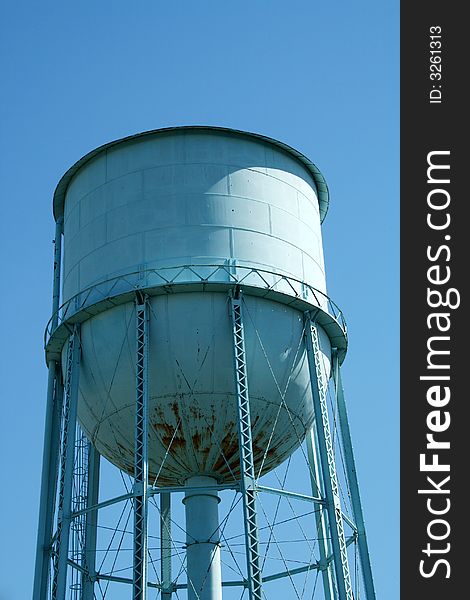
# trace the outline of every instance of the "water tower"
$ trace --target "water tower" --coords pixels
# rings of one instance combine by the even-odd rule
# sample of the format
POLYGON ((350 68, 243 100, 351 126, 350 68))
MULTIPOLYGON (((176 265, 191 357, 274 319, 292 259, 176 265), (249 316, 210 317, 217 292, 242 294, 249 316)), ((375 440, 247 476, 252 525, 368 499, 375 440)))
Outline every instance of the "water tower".
POLYGON ((248 599, 277 598, 272 583, 315 571, 323 585, 315 598, 350 600, 355 596, 347 547, 356 545, 367 600, 375 597, 340 373, 348 342, 342 313, 327 296, 320 224, 328 211, 328 190, 322 174, 305 156, 282 143, 259 135, 215 127, 179 127, 146 132, 103 145, 80 159, 61 179, 53 196, 56 226, 52 317, 46 332, 46 357, 49 374, 34 600, 104 599, 103 582, 122 585, 122 597, 203 600, 220 600, 236 588, 248 599), (275 533, 272 525, 268 543, 261 540, 259 501, 262 493, 293 503, 300 500, 313 509, 306 537, 317 554, 301 567, 264 571, 275 533), (115 563, 126 550, 129 565, 106 572, 98 564, 101 513, 126 501, 132 514, 131 525, 114 527, 131 535, 130 548, 117 547, 115 563), (227 489, 236 494, 243 540, 241 577, 228 580, 224 575, 225 544, 218 505, 227 489), (308 493, 265 485, 266 479, 298 453, 306 455, 308 493), (102 472, 105 465, 133 481, 123 494, 110 494, 102 472), (343 512, 334 446, 340 445, 352 515, 343 512), (158 574, 148 534, 158 521, 158 574), (178 509, 186 514, 178 525, 186 539, 178 543, 174 519, 178 509), (177 553, 182 565, 178 576, 171 570, 177 553), (329 423, 333 409, 336 437, 329 423), (332 389, 334 403, 327 404, 332 389))

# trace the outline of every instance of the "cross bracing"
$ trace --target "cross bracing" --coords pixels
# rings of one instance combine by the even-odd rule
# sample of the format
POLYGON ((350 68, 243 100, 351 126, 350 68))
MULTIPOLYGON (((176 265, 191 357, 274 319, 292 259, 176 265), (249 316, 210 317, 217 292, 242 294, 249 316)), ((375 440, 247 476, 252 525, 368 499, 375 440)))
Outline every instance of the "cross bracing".
MULTIPOLYGON (((265 343, 260 332, 255 331, 255 337, 279 395, 279 414, 283 413, 291 424, 291 435, 298 438, 298 449, 288 460, 266 475, 261 475, 262 467, 256 470, 248 457, 244 470, 247 478, 242 481, 233 474, 232 479, 206 488, 219 493, 221 504, 219 532, 222 548, 222 566, 224 599, 239 590, 232 598, 276 598, 282 588, 296 598, 343 599, 341 587, 332 575, 337 570, 338 553, 334 546, 335 535, 340 537, 339 567, 350 576, 345 598, 358 598, 362 588, 361 573, 344 570, 356 562, 358 533, 347 475, 347 467, 341 436, 336 434, 338 419, 334 386, 329 384, 323 389, 322 407, 317 417, 325 433, 325 424, 328 419, 332 430, 326 445, 327 469, 335 496, 334 513, 336 532, 332 536, 328 499, 323 483, 318 480, 319 465, 312 465, 311 445, 300 437, 294 415, 284 399, 291 382, 291 373, 283 383, 276 380, 265 343), (256 563, 261 585, 253 587, 247 567, 256 563), (340 465, 334 481, 331 462, 340 465), (307 476, 300 480, 297 474, 302 467, 307 476), (239 530, 243 523, 247 524, 248 533, 239 530), (243 507, 247 490, 252 494, 243 507), (254 526, 250 524, 251 514, 256 516, 254 526)), ((147 566, 146 576, 140 571, 141 588, 152 590, 166 600, 182 598, 192 583, 188 577, 185 554, 186 542, 182 516, 182 494, 193 488, 174 486, 160 488, 154 485, 136 486, 133 478, 119 472, 122 485, 121 492, 107 498, 90 497, 83 488, 72 502, 68 517, 72 534, 65 560, 68 567, 64 596, 71 599, 85 598, 85 582, 94 589, 90 598, 119 598, 119 592, 136 586, 134 554, 138 553, 147 566), (139 501, 146 496, 148 532, 141 527, 139 533, 132 525, 139 501), (85 530, 90 535, 90 521, 94 548, 95 563, 92 569, 84 558, 91 550, 85 548, 85 530), (160 497, 171 497, 171 511, 163 518, 160 497), (135 543, 137 533, 146 538, 145 558, 140 544, 135 543), (83 547, 73 541, 75 535, 83 547)), ((246 418, 242 402, 249 407, 249 380, 243 368, 243 352, 236 317, 232 321, 234 338, 235 374, 238 379, 242 426, 246 418)), ((245 325, 256 328, 242 297, 237 299, 239 308, 243 308, 245 325)), ((57 517, 53 539, 55 548, 62 539, 63 520, 57 517)), ((293 357, 301 348, 308 331, 307 323, 300 338, 293 344, 293 357)), ((239 444, 246 446, 249 456, 249 427, 247 423, 239 444)), ((133 317, 127 323, 128 330, 132 331, 134 318, 139 332, 138 303, 133 317)), ((137 397, 144 392, 137 368, 137 397)), ((188 394, 192 394, 194 382, 187 380, 188 394)), ((176 434, 168 442, 168 452, 175 440, 176 434)), ((269 437, 263 455, 270 451, 269 437)), ((55 566, 59 552, 52 553, 55 566)), ((106 463, 109 478, 113 467, 106 463)), ((156 318, 149 309, 147 319, 156 318)), ((195 404, 199 400, 195 393, 191 398, 195 404)), ((313 354, 318 354, 313 338, 313 354)), ((317 379, 320 367, 317 359, 316 374, 317 379)), ((66 419, 62 419, 62 431, 66 426, 66 419)), ((75 449, 75 464, 80 453, 75 449)), ((61 462, 65 460, 63 443, 61 462)), ((70 396, 66 383, 66 398, 70 396)))

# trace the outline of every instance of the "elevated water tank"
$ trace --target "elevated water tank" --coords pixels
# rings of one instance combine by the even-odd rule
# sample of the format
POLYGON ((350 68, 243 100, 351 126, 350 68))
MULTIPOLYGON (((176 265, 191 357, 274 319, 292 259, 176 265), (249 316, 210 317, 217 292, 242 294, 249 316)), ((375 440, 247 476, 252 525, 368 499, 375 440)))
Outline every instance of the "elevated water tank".
MULTIPOLYGON (((311 307, 320 312, 319 329, 325 381, 329 376, 331 345, 344 345, 344 334, 334 318, 329 317, 320 225, 328 206, 327 187, 318 169, 302 155, 275 140, 234 130, 206 127, 183 127, 148 132, 107 144, 86 155, 64 175, 56 190, 54 201, 55 218, 64 220, 63 299, 62 322, 81 321, 82 352, 78 416, 82 426, 101 454, 124 471, 133 473, 135 372, 134 292, 137 288, 150 296, 149 429, 149 479, 159 485, 178 485, 194 475, 205 475, 224 481, 240 476, 228 295, 236 286, 243 289, 253 447, 256 470, 266 472, 283 462, 301 442, 312 423, 313 410, 303 333, 303 311, 311 307)), ((49 345, 52 351, 60 352, 60 334, 55 335, 49 345)))

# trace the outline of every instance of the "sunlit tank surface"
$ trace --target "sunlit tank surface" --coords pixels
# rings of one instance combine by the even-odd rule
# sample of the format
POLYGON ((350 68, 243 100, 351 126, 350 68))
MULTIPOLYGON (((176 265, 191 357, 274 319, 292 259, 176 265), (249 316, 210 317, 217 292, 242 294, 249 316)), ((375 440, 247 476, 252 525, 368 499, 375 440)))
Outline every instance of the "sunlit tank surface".
MULTIPOLYGON (((326 292, 320 224, 326 210, 314 169, 279 143, 260 136, 213 128, 191 127, 150 132, 106 145, 83 158, 62 180, 55 195, 55 215, 64 217, 63 302, 87 289, 126 274, 114 293, 132 288, 139 277, 151 286, 155 273, 187 265, 228 265, 235 276, 252 267, 263 272, 268 282, 280 273, 326 292)), ((149 466, 151 484, 177 485, 194 475, 208 475, 222 482, 239 477, 239 464, 231 330, 228 293, 235 285, 225 270, 220 273, 218 288, 190 291, 197 278, 188 271, 184 293, 169 285, 166 294, 150 296, 149 349, 149 466)), ((313 410, 303 333, 303 312, 284 304, 244 293, 244 317, 255 471, 267 472, 285 460, 302 441, 312 423, 313 410)), ((79 421, 99 452, 124 471, 133 471, 135 380, 135 308, 132 301, 93 315, 81 325, 82 355, 80 371, 79 421)), ((319 329, 325 379, 329 376, 331 348, 327 335, 319 329)))

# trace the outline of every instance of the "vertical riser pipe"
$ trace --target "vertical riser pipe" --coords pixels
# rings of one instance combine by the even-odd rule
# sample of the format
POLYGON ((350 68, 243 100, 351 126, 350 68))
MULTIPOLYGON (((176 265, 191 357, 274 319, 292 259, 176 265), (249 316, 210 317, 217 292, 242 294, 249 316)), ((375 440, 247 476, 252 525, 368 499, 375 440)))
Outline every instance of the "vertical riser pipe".
MULTIPOLYGON (((188 600, 222 600, 222 586, 218 513, 219 500, 217 492, 201 489, 201 491, 193 490, 187 492, 183 501, 185 506, 186 519, 188 600)), ((217 484, 216 480, 202 476, 196 476, 187 480, 187 485, 193 487, 211 486, 217 484)))

